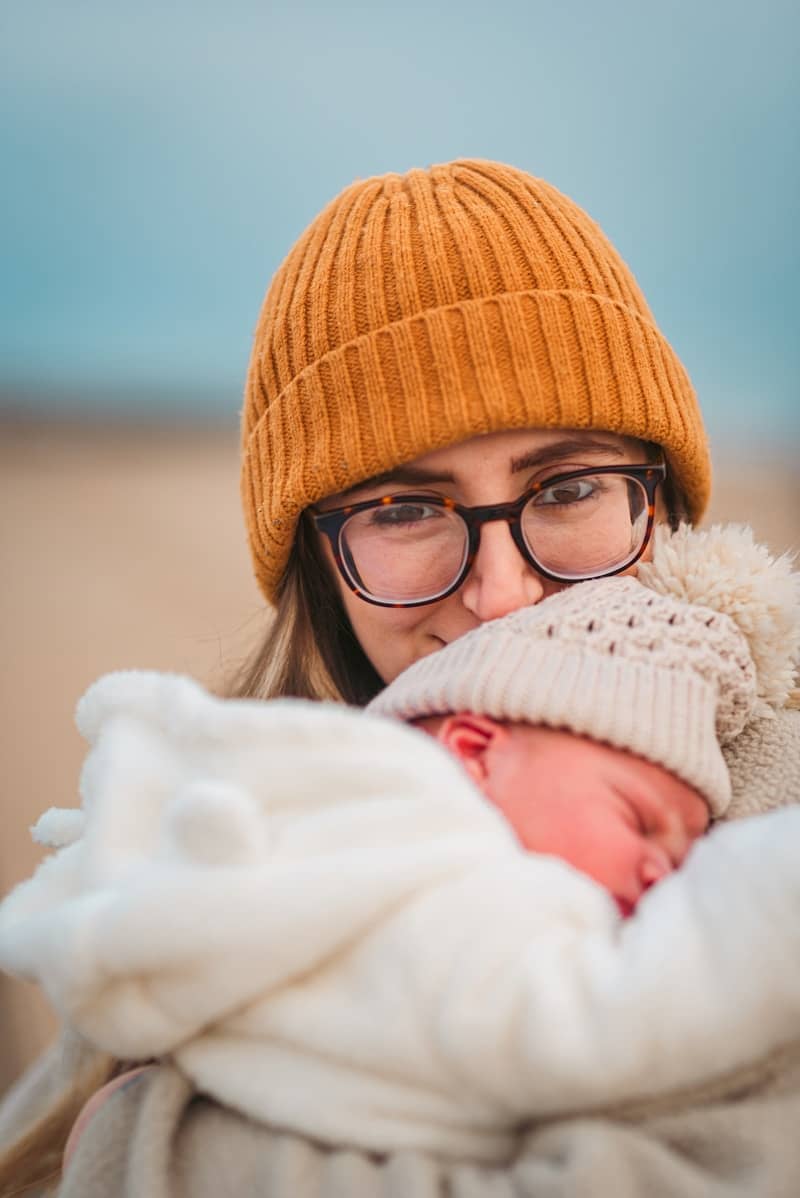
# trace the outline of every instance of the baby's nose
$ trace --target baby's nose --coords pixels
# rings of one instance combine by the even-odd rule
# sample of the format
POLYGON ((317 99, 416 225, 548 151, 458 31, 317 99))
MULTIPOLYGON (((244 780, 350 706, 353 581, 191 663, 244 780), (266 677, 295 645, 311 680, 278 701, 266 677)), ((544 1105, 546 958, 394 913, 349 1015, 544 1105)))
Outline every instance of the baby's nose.
POLYGON ((640 868, 640 880, 643 890, 648 889, 672 872, 673 866, 667 854, 659 850, 647 856, 642 862, 640 868))

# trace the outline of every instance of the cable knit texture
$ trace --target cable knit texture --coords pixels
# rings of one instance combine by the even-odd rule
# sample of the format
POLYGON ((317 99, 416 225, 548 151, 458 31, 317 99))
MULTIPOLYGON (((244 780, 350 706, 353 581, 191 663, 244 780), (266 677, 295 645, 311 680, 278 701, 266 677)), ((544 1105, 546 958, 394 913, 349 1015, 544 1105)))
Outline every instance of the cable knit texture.
POLYGON ((483 433, 525 427, 603 429, 660 443, 696 520, 706 507, 710 484, 708 445, 695 395, 683 366, 659 329, 631 272, 595 222, 580 207, 543 180, 496 162, 463 160, 354 182, 330 203, 301 236, 277 272, 266 295, 254 339, 242 417, 242 497, 256 576, 267 598, 274 600, 302 508, 430 451, 483 433))

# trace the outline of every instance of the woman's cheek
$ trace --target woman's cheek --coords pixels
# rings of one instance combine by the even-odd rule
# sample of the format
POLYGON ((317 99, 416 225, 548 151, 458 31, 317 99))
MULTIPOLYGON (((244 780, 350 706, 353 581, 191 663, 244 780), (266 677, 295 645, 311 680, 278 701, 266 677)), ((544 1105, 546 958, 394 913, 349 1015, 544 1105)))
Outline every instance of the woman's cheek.
POLYGON ((384 608, 365 603, 352 594, 344 602, 353 630, 364 652, 383 681, 388 683, 416 660, 441 647, 442 642, 427 631, 428 608, 384 608))

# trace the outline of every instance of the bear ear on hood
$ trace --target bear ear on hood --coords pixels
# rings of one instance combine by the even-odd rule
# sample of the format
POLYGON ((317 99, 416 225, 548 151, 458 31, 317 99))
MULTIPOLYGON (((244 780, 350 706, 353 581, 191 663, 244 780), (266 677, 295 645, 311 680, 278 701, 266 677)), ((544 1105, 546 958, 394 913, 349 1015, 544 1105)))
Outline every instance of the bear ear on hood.
POLYGON ((794 555, 773 556, 765 546, 756 542, 751 528, 744 525, 718 525, 699 531, 683 523, 674 533, 662 525, 656 529, 652 560, 640 564, 637 577, 644 585, 660 593, 719 611, 733 620, 748 643, 756 672, 761 714, 769 715, 771 709, 794 704, 797 670, 800 659, 800 575, 793 570, 794 555))
POLYGON ((214 700, 195 680, 182 675, 143 670, 121 670, 106 674, 91 684, 76 705, 75 720, 79 732, 91 744, 95 743, 104 724, 118 715, 134 716, 167 730, 174 723, 182 725, 192 718, 199 718, 200 714, 214 700))
POLYGON ((165 809, 164 830, 165 847, 171 856, 200 865, 234 865, 256 863, 265 857, 268 849, 267 816, 243 789, 222 781, 199 780, 187 784, 165 809))

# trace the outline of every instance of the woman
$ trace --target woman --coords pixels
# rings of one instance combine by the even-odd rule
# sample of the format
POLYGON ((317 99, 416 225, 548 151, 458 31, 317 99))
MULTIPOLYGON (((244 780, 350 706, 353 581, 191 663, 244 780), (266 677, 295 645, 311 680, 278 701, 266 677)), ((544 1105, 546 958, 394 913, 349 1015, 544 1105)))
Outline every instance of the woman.
MULTIPOLYGON (((262 647, 235 686, 236 694, 265 698, 286 694, 363 704, 407 665, 477 626, 579 579, 636 569, 657 519, 700 518, 707 502, 711 467, 699 409, 688 376, 658 328, 628 268, 589 216, 551 186, 512 168, 488 162, 458 162, 354 183, 331 203, 300 238, 270 285, 256 333, 244 405, 242 496, 256 579, 275 612, 262 647)), ((161 1175, 148 1178, 149 1193, 181 1193, 169 1145, 181 1138, 184 1163, 215 1192, 209 1145, 224 1145, 215 1160, 246 1162, 269 1194, 447 1193, 577 1194, 586 1140, 567 1126, 550 1146, 537 1137, 515 1167, 483 1178, 423 1161, 346 1159, 266 1129, 246 1128, 234 1115, 198 1101, 174 1072, 163 1068, 142 1072, 91 1120, 60 1191, 65 1197, 120 1192, 125 1169, 140 1177, 155 1158, 141 1154, 154 1131, 161 1139, 161 1175)), ((89 1060, 81 1088, 68 1086, 0 1166, 16 1185, 57 1169, 63 1140, 83 1097, 114 1064, 89 1060)), ((675 1128, 634 1144, 611 1126, 606 1140, 633 1178, 631 1193, 655 1192, 649 1170, 675 1136, 675 1128)), ((778 732, 778 757, 796 734, 797 723, 778 732)), ((17 1126, 36 1098, 22 1089, 17 1126)))
MULTIPOLYGON (((346 555, 369 517, 363 513, 342 530, 318 517, 352 503, 415 492, 471 506, 513 502, 563 472, 668 461, 659 515, 700 517, 711 487, 708 448, 697 401, 684 369, 656 325, 630 271, 590 217, 554 188, 515 169, 490 162, 460 162, 354 183, 332 202, 301 237, 273 279, 257 327, 243 414, 242 496, 257 580, 277 613, 262 652, 240 683, 240 693, 261 696, 291 694, 364 703, 406 664, 480 623, 537 599, 570 580, 623 570, 643 551, 642 488, 632 482, 630 540, 605 552, 587 541, 603 537, 597 523, 582 536, 563 502, 561 515, 570 525, 568 557, 536 563, 556 520, 552 493, 535 495, 526 509, 516 545, 503 513, 484 525, 468 546, 453 527, 443 576, 414 579, 414 546, 405 544, 402 561, 407 585, 380 597, 387 607, 364 601, 369 588, 346 555), (434 598, 457 581, 461 549, 475 556, 460 586, 446 597, 434 598)), ((599 499, 600 484, 584 483, 575 494, 589 502, 599 499)), ((416 511, 417 524, 432 514, 416 511)))

